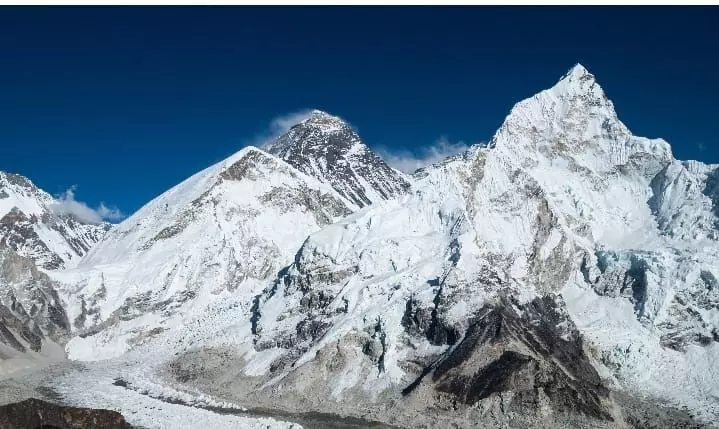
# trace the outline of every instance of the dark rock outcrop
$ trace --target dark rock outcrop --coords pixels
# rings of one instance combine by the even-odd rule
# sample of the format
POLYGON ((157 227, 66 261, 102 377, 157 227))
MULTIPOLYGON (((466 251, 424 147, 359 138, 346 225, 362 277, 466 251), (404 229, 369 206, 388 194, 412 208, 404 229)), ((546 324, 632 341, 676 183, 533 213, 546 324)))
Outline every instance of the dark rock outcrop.
POLYGON ((509 298, 485 307, 474 317, 460 341, 426 369, 418 379, 404 390, 404 395, 409 395, 422 384, 428 384, 438 395, 439 403, 443 402, 442 397, 448 398, 453 407, 463 404, 471 407, 486 399, 507 392, 513 395, 505 407, 518 413, 526 413, 533 408, 538 409, 544 401, 556 412, 579 414, 595 419, 607 421, 613 419, 604 403, 610 393, 585 353, 582 338, 565 312, 560 297, 548 295, 521 306, 509 298))
POLYGON ((122 415, 116 411, 63 406, 32 398, 21 402, 0 406, 0 428, 5 429, 130 429, 131 427, 122 415))
MULTIPOLYGON (((20 352, 25 352, 29 349, 38 352, 41 348, 44 338, 60 343, 66 339, 70 329, 70 323, 56 290, 56 283, 36 267, 33 261, 18 254, 0 240, 0 343, 20 352)), ((0 361, 4 358, 0 353, 0 361)))

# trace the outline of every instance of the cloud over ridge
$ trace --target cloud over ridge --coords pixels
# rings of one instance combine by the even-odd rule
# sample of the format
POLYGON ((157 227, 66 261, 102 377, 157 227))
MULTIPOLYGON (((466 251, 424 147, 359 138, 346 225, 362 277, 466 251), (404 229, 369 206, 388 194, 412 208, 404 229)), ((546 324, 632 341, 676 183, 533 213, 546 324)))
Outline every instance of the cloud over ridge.
POLYGON ((467 151, 472 146, 461 141, 457 142, 452 142, 444 137, 440 137, 434 144, 417 148, 413 150, 403 149, 397 149, 386 147, 380 147, 376 149, 378 154, 391 166, 396 169, 406 173, 412 173, 418 169, 441 161, 447 158, 467 151))
POLYGON ((80 201, 75 198, 75 194, 76 186, 72 186, 57 197, 55 201, 50 207, 53 212, 60 215, 71 215, 83 222, 92 223, 101 223, 105 221, 116 222, 123 219, 127 216, 116 207, 107 205, 102 201, 97 208, 93 208, 84 202, 80 201))

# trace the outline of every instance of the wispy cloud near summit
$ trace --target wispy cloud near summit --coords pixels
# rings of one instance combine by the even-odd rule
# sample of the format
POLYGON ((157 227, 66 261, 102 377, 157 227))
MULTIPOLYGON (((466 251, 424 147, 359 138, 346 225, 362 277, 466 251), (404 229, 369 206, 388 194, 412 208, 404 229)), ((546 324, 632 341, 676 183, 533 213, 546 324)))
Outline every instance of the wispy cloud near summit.
POLYGON ((468 150, 472 146, 461 141, 457 142, 452 142, 444 137, 440 137, 433 145, 421 147, 411 151, 404 149, 396 149, 385 147, 376 148, 378 154, 391 166, 396 169, 408 173, 412 173, 418 169, 441 161, 449 157, 459 154, 468 150))
POLYGON ((264 148, 289 130, 293 126, 309 118, 312 114, 312 109, 303 109, 301 110, 281 115, 275 117, 269 121, 267 128, 255 136, 248 144, 249 145, 264 148))

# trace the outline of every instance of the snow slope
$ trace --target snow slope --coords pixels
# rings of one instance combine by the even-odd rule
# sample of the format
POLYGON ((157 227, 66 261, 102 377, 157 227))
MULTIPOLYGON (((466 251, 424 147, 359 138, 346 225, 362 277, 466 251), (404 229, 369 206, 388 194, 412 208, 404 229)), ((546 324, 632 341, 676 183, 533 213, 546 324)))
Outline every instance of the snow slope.
POLYGON ((172 327, 195 314, 206 312, 206 306, 233 297, 243 297, 247 307, 259 285, 289 263, 308 233, 331 223, 350 212, 344 200, 330 187, 298 171, 289 165, 254 147, 248 147, 227 159, 197 174, 154 200, 111 231, 83 260, 78 268, 54 275, 68 286, 62 292, 68 303, 68 315, 81 335, 70 341, 67 351, 72 359, 101 359, 119 355, 135 344, 172 327))

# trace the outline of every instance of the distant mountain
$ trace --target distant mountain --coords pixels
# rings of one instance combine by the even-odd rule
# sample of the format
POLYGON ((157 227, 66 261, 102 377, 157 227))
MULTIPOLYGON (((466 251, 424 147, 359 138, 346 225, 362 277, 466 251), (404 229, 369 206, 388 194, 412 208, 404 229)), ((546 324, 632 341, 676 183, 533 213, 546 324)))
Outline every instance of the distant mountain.
MULTIPOLYGON (((200 172, 159 196, 109 232, 77 263, 28 279, 33 285, 48 284, 58 294, 45 293, 25 318, 13 305, 13 338, 23 337, 21 326, 38 326, 43 335, 69 331, 66 351, 71 359, 84 361, 82 369, 54 386, 87 406, 109 400, 119 410, 137 405, 125 396, 133 392, 171 402, 227 411, 239 407, 282 410, 283 414, 331 413, 403 427, 574 428, 712 427, 719 418, 719 241, 719 166, 675 160, 667 141, 635 136, 620 120, 612 103, 589 70, 578 64, 550 88, 516 104, 489 143, 407 175, 392 169, 366 146, 348 123, 319 110, 261 149, 249 147, 200 172), (77 387, 90 380, 105 395, 98 399, 77 387)), ((16 252, 47 265, 55 252, 35 251, 43 240, 27 233, 2 255, 21 271, 35 273, 16 252)), ((34 206, 16 204, 8 225, 24 225, 34 206)), ((124 412, 130 421, 157 412, 146 408, 142 416, 124 412)), ((36 220, 30 231, 44 232, 44 223, 36 220)))
POLYGON ((0 172, 0 241, 21 255, 32 259, 41 267, 47 269, 69 268, 75 265, 84 254, 99 240, 109 228, 109 224, 96 224, 85 222, 70 214, 60 212, 53 209, 59 202, 49 194, 36 186, 28 179, 19 175, 0 172))

